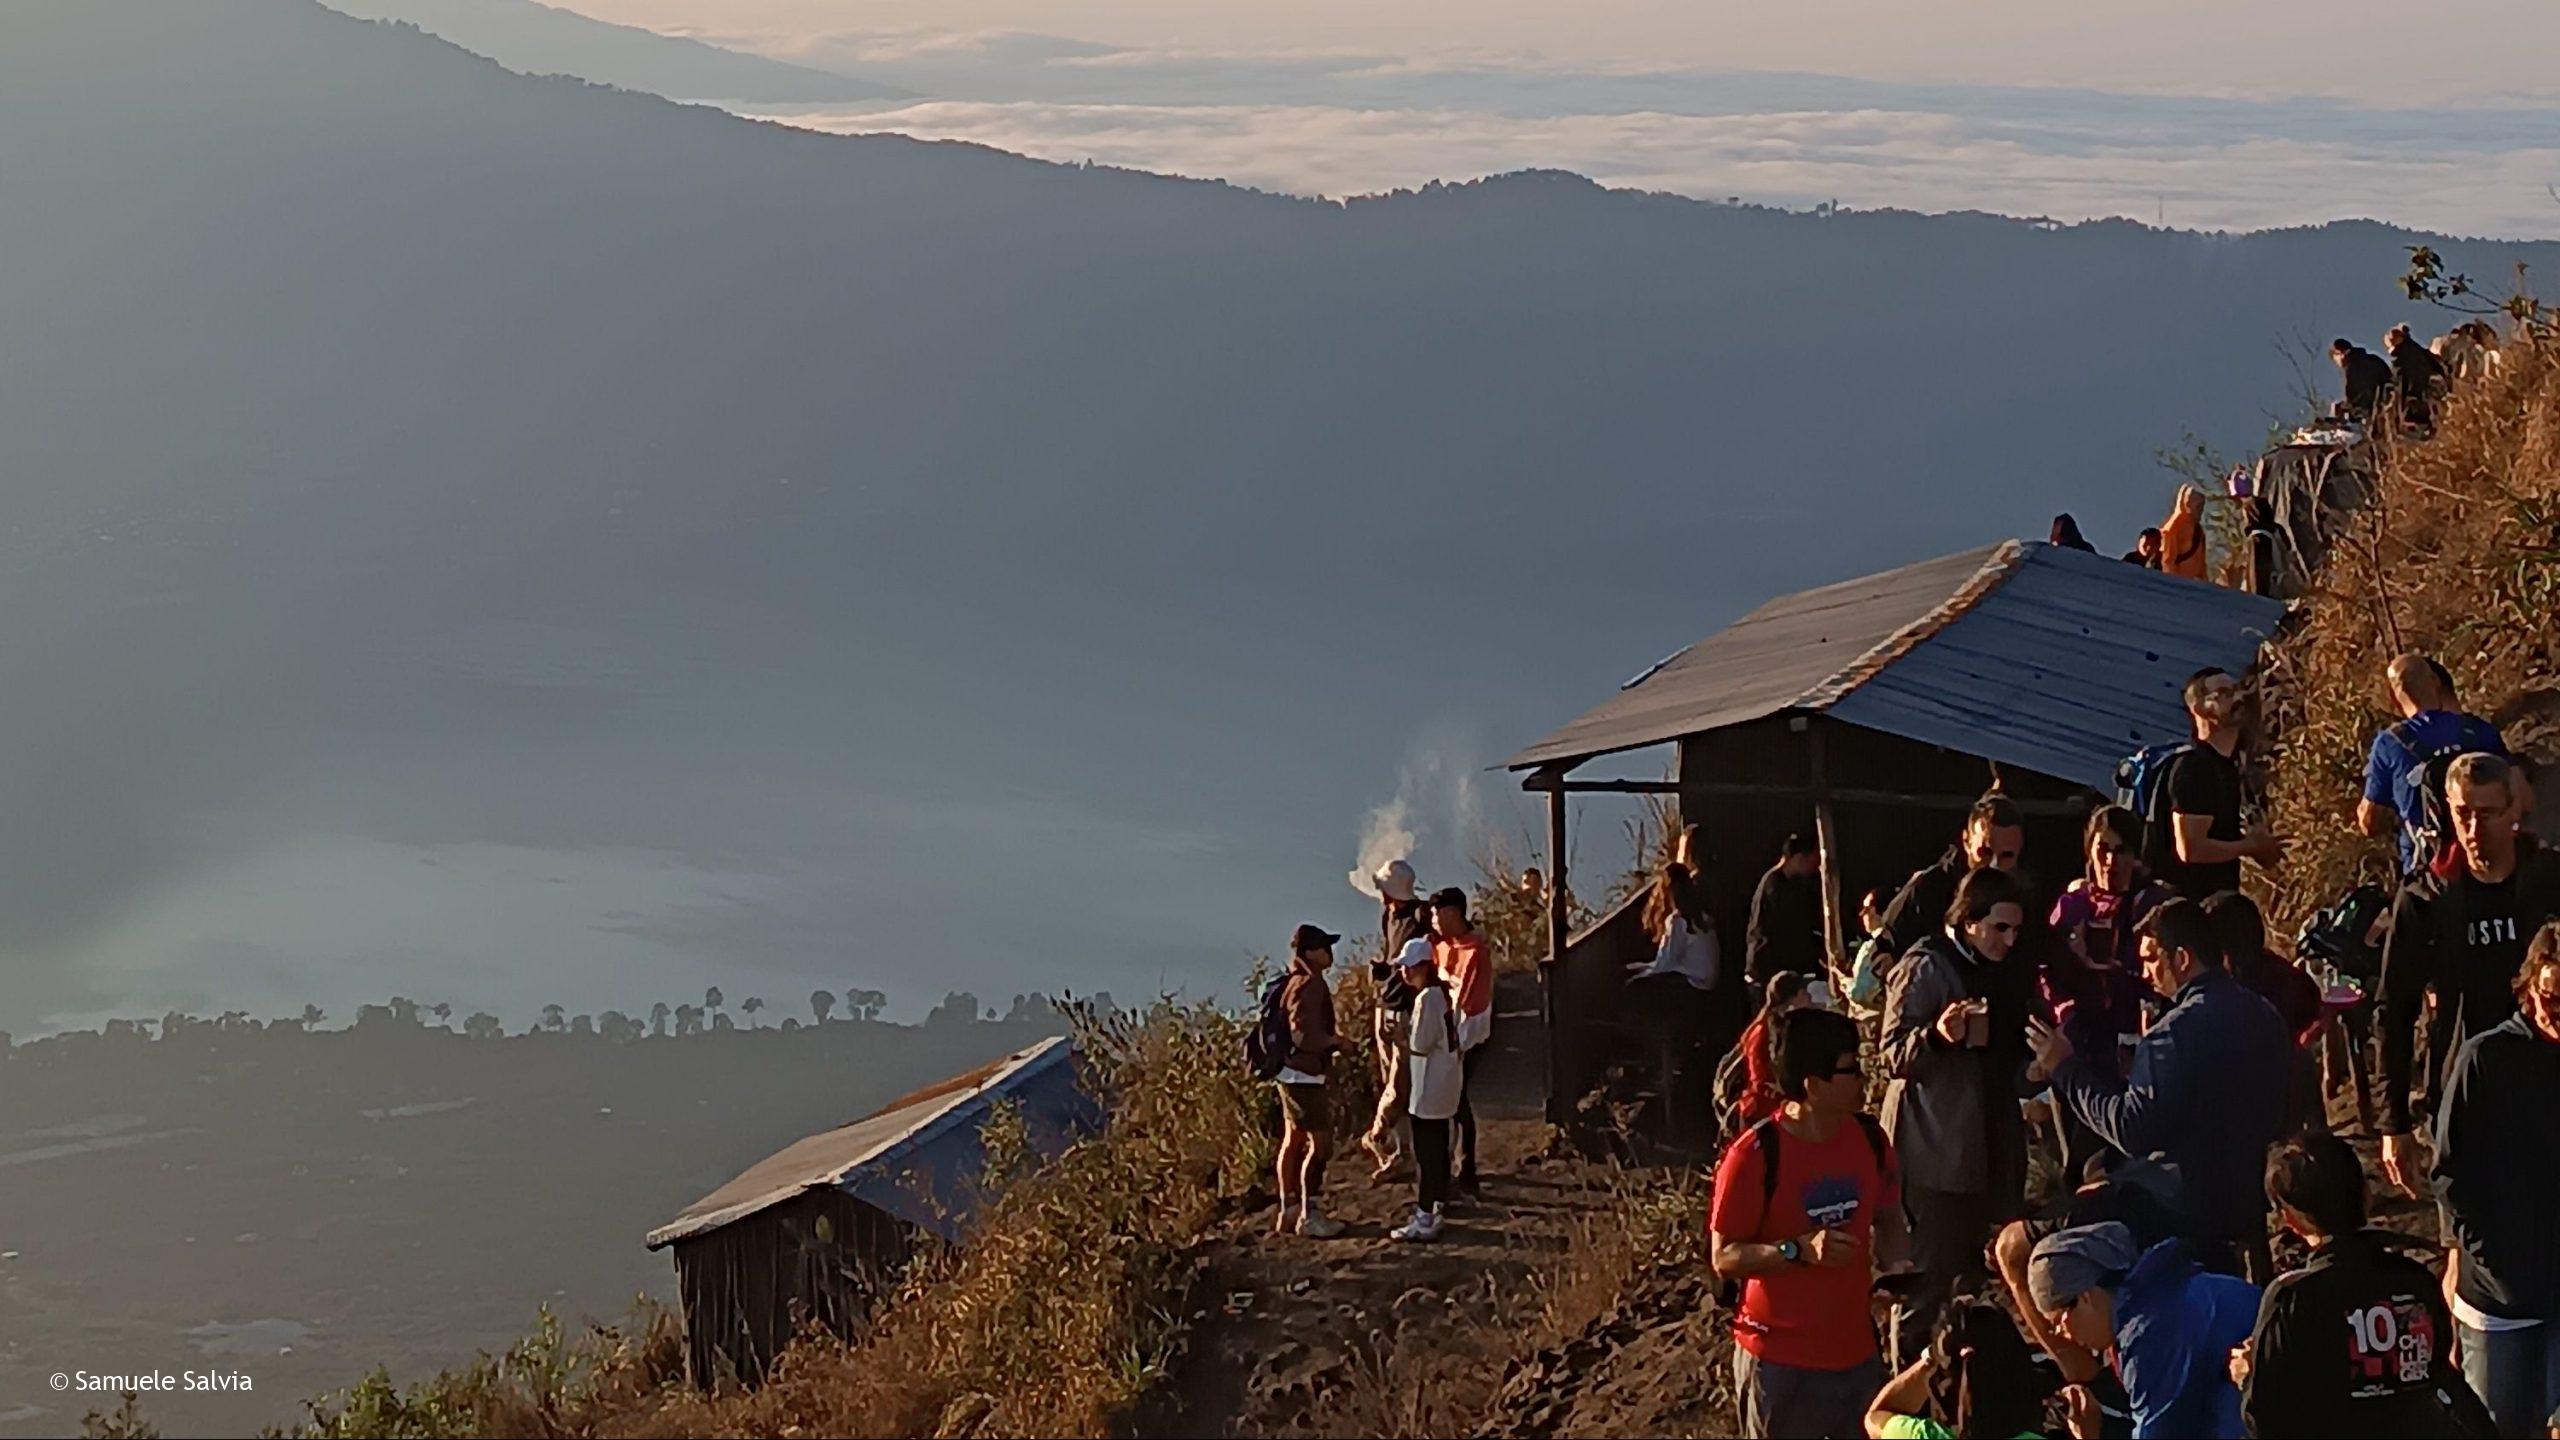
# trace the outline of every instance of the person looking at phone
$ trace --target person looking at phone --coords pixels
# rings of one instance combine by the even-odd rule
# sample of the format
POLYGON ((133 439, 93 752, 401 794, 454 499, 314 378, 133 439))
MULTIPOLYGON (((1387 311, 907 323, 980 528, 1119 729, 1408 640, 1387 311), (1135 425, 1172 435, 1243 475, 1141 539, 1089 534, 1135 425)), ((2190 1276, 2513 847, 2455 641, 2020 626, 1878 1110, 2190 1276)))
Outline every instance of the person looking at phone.
POLYGON ((1889 1081, 1883 1112, 1884 1128, 1905 1161, 1904 1188, 1920 1282, 1896 1302, 1892 1321, 1895 1364, 1916 1360, 1947 1297, 1986 1278, 1985 1246, 2001 1224, 2023 1213, 2027 1146, 2018 1100, 2040 1088, 2046 1075, 2033 1067, 2027 1040, 2029 1017, 2043 1013, 2031 969, 2014 951, 2025 920, 2024 896, 2010 873, 1986 866, 1962 878, 1937 932, 1918 941, 1896 967, 1888 991, 1880 1053, 1889 1081))
POLYGON ((1909 1240, 1896 1153, 1876 1120, 1863 1113, 1865 1086, 1857 1025, 1839 1012, 1806 1007, 1776 1021, 1775 1057, 1784 1100, 1778 1115, 1753 1127, 1728 1146, 1717 1168, 1709 1220, 1712 1268, 1742 1291, 1735 1317, 1735 1385, 1744 1437, 1858 1435, 1862 1416, 1885 1378, 1868 1298, 1878 1276, 1905 1273, 1909 1240))

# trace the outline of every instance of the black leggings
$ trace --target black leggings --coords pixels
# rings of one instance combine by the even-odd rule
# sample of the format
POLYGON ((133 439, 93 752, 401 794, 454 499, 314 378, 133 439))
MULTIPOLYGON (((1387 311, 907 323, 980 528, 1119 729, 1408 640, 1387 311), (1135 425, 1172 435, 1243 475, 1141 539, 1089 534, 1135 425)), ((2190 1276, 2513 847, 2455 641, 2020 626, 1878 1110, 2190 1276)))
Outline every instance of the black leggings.
POLYGON ((1478 1183, 1477 1152, 1478 1127, 1472 1106, 1473 1080, 1480 1060, 1489 1045, 1487 1041, 1463 1052, 1461 1092, 1457 1108, 1450 1122, 1457 1132, 1459 1143, 1459 1160, 1455 1183, 1472 1190, 1478 1183))
POLYGON ((1418 1206, 1426 1210, 1443 1205, 1449 1199, 1451 1163, 1451 1121, 1447 1119, 1428 1119, 1409 1117, 1413 1152, 1415 1156, 1419 1183, 1418 1206))

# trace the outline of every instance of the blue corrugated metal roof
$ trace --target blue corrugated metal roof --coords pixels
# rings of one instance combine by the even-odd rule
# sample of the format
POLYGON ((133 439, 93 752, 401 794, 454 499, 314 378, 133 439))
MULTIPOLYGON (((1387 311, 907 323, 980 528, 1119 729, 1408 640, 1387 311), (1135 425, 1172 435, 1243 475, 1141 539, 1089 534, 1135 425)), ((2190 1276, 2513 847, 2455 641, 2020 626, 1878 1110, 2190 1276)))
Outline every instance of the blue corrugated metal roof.
POLYGON ((898 1218, 948 1239, 955 1238, 975 1213, 985 1166, 983 1127, 997 1102, 1012 1106, 1021 1117, 1033 1153, 1050 1159, 1102 1124, 1102 1109, 1081 1085, 1069 1040, 1057 1036, 844 1127, 803 1138, 749 1169, 646 1237, 651 1250, 721 1228, 816 1187, 836 1186, 898 1218))
POLYGON ((2180 691, 2188 675, 2209 666, 2244 672, 2284 612, 2280 602, 2038 542, 2010 542, 1772 601, 1510 762, 1513 768, 1579 761, 1792 711, 1825 711, 1841 721, 2091 786, 2109 789, 2116 762, 2135 749, 2188 733, 2180 691))

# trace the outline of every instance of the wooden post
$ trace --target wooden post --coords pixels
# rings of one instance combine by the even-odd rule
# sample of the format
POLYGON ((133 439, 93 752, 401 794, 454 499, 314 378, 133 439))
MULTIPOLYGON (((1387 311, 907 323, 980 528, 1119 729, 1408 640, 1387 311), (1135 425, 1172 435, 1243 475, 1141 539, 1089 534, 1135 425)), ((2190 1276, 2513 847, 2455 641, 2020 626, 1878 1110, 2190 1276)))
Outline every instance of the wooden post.
POLYGON ((1547 961, 1540 970, 1547 1081, 1546 1115, 1551 1124, 1565 1124, 1570 1097, 1564 1095, 1562 1056, 1565 1038, 1562 1034, 1557 992, 1568 940, 1567 887, 1567 796, 1560 782, 1548 792, 1547 961))
POLYGON ((1824 726, 1818 717, 1810 722, 1807 732, 1810 776, 1814 809, 1822 909, 1824 952, 1828 969, 1835 975, 1846 969, 1838 858, 1831 793, 1828 787, 1824 756, 1824 726))

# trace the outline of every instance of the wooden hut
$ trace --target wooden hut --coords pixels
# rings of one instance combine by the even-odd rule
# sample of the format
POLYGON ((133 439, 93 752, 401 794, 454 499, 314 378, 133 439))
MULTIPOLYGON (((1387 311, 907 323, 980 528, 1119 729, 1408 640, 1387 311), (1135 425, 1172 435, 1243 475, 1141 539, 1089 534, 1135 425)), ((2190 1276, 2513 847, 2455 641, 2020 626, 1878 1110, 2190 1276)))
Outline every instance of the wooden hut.
MULTIPOLYGON (((2127 754, 2189 734, 2181 693, 2187 678, 2208 665, 2244 674, 2284 612, 2279 602, 2040 542, 2010 541, 1776 599, 1644 673, 1607 701, 1507 761, 1528 789, 1549 795, 1550 889, 1564 890, 1568 795, 1597 792, 1674 794, 1682 822, 1699 826, 1712 906, 1732 976, 1738 976, 1750 893, 1789 833, 1810 832, 1818 842, 1829 945, 1839 953, 1844 892, 1898 882, 1946 851, 1965 811, 1995 781, 2029 813, 2029 867, 2058 882, 2078 869, 2078 827, 2127 754), (1672 776, 1664 781, 1574 780, 1571 773, 1595 758, 1672 745, 1672 776)), ((1560 904, 1550 914, 1546 985, 1550 1117, 1562 1122, 1626 1039, 1617 1011, 1626 962, 1647 955, 1632 902, 1569 938, 1560 904)))
POLYGON ((1056 1037, 901 1099, 851 1124, 800 1140, 753 1166, 647 1236, 649 1249, 674 1248, 692 1381, 705 1386, 725 1377, 755 1385, 801 1326, 810 1320, 850 1337, 919 1246, 956 1240, 973 1213, 984 1168, 983 1125, 1000 1101, 1018 1115, 1034 1153, 1049 1158, 1100 1125, 1100 1110, 1080 1085, 1070 1041, 1056 1037))

